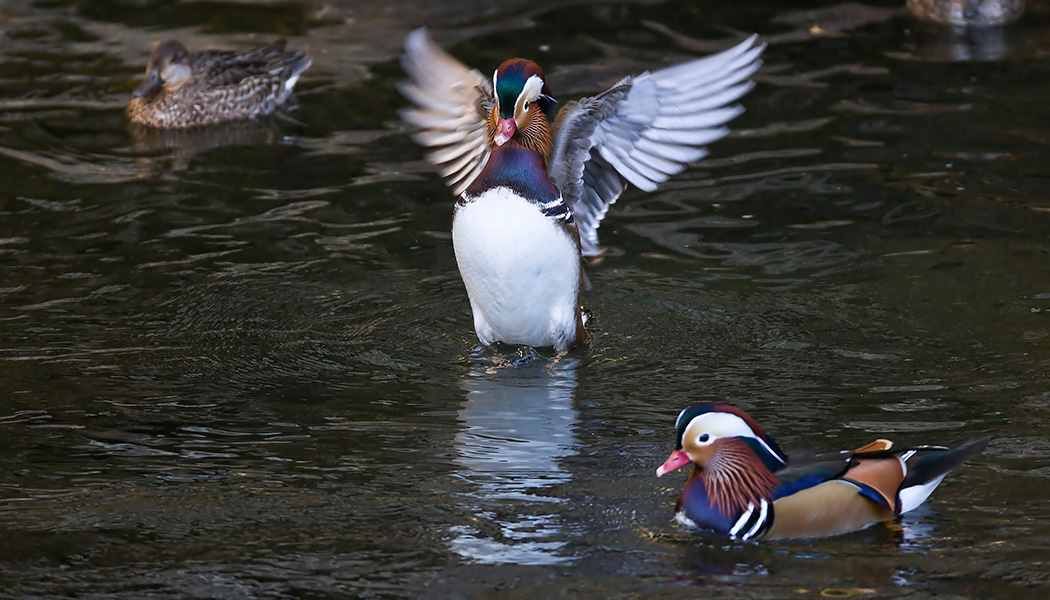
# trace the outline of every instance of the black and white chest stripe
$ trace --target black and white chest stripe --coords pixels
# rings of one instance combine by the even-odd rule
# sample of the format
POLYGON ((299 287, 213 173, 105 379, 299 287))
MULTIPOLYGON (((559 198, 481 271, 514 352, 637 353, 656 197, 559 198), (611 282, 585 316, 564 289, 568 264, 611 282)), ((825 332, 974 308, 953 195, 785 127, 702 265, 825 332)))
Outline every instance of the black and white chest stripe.
POLYGON ((749 503, 747 508, 729 531, 730 538, 747 541, 758 537, 767 532, 772 528, 774 520, 774 512, 772 503, 762 498, 757 506, 753 503, 749 503))
POLYGON ((537 206, 544 215, 555 220, 562 220, 568 223, 573 223, 574 221, 572 213, 568 206, 560 195, 556 199, 549 201, 533 201, 532 203, 537 206))
MULTIPOLYGON (((574 223, 574 219, 571 211, 561 196, 549 201, 533 200, 523 198, 531 204, 537 207, 544 216, 559 221, 563 221, 569 224, 574 223)), ((477 196, 469 196, 463 193, 457 201, 457 208, 462 208, 474 201, 477 196)), ((516 192, 512 187, 507 187, 510 191, 516 192)))

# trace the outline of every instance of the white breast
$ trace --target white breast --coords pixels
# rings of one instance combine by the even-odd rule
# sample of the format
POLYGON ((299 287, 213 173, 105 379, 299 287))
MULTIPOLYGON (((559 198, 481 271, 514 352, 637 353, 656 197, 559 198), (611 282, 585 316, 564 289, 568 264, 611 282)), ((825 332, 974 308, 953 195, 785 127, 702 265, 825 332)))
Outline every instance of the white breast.
POLYGON ((453 243, 458 266, 471 302, 477 335, 483 344, 500 342, 541 347, 552 346, 559 350, 567 349, 576 338, 578 298, 581 268, 579 247, 569 234, 553 220, 543 215, 538 208, 505 187, 498 187, 485 192, 457 210, 453 226, 453 243))

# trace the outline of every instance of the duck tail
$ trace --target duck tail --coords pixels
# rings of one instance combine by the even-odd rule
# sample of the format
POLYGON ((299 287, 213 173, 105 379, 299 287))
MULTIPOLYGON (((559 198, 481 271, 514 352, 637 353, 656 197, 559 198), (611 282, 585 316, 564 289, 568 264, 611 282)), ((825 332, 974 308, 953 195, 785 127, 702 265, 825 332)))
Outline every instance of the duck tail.
POLYGON ((285 62, 285 70, 289 79, 296 79, 307 69, 312 65, 312 58, 307 52, 294 52, 285 62))
POLYGON ((266 64, 268 71, 274 74, 280 74, 286 80, 295 80, 312 64, 312 58, 308 53, 301 51, 286 51, 287 39, 281 38, 269 44, 256 48, 245 55, 245 59, 259 61, 266 64))
POLYGON ((908 450, 901 457, 907 467, 907 473, 901 484, 899 491, 899 514, 903 514, 921 505, 937 487, 948 473, 969 460, 981 454, 989 443, 989 437, 976 438, 950 448, 938 447, 919 447, 908 450))

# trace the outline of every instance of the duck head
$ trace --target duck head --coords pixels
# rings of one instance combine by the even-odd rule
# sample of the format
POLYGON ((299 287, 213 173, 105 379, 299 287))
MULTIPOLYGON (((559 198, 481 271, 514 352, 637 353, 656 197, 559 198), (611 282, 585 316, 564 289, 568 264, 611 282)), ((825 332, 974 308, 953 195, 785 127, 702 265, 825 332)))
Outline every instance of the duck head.
POLYGON ((685 408, 676 419, 676 447, 665 463, 658 468, 657 475, 661 476, 691 463, 701 469, 707 468, 721 451, 741 443, 751 450, 751 454, 771 471, 776 471, 786 463, 786 457, 776 444, 752 418, 740 409, 725 404, 699 404, 685 408))
POLYGON ((551 97, 542 68, 534 62, 523 59, 510 59, 501 64, 493 76, 494 106, 490 115, 488 127, 490 140, 497 147, 506 145, 513 140, 522 146, 539 151, 544 157, 548 156, 552 144, 548 120, 551 116, 556 101, 551 97))
POLYGON ((679 414, 676 423, 676 446, 670 456, 657 470, 658 477, 691 463, 694 469, 679 499, 679 509, 686 502, 696 505, 684 507, 691 513, 715 513, 722 518, 729 518, 746 510, 749 504, 758 505, 763 499, 772 502, 772 493, 778 483, 774 473, 786 464, 786 457, 776 444, 751 417, 739 409, 724 404, 702 404, 688 407, 679 414))
POLYGON ((175 88, 181 86, 189 80, 191 72, 189 51, 177 40, 167 40, 157 45, 150 55, 146 70, 146 79, 132 91, 133 97, 143 97, 164 86, 175 88))

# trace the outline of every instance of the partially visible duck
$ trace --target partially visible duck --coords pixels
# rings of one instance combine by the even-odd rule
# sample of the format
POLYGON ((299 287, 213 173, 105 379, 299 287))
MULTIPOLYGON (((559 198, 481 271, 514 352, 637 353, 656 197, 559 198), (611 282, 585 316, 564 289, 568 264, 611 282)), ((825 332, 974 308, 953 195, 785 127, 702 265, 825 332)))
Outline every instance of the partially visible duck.
POLYGON ((159 44, 150 55, 145 79, 133 92, 127 107, 127 114, 135 123, 160 128, 183 128, 251 118, 269 114, 286 101, 299 77, 311 65, 311 57, 307 53, 285 51, 285 39, 244 52, 225 52, 205 51, 191 54, 178 40, 168 40, 159 44))
POLYGON ((700 404, 683 409, 676 422, 676 448, 657 472, 658 477, 691 463, 694 467, 675 505, 675 517, 680 523, 734 539, 746 540, 826 537, 855 531, 882 521, 888 521, 921 505, 950 471, 983 452, 989 439, 975 439, 950 448, 941 446, 894 447, 891 441, 880 439, 854 451, 785 454, 751 417, 738 408, 720 404, 700 404))
POLYGON ((623 79, 604 93, 565 104, 559 112, 540 65, 520 58, 503 61, 490 78, 467 67, 434 44, 422 28, 407 36, 402 64, 409 78, 399 89, 416 106, 402 112, 402 118, 413 130, 412 139, 431 150, 427 157, 441 172, 457 199, 452 231, 456 260, 470 300, 477 336, 484 345, 500 342, 566 350, 587 338, 580 303, 583 280, 581 257, 593 261, 602 255, 596 231, 608 208, 630 184, 649 192, 708 153, 706 146, 728 134, 726 123, 744 111, 735 102, 752 88, 751 75, 759 68, 762 48, 754 36, 726 51, 693 61, 623 79))
POLYGON ((1006 24, 1019 18, 1025 10, 1026 0, 907 0, 906 4, 908 9, 915 17, 944 24, 963 27, 970 26, 993 26, 1006 24))

